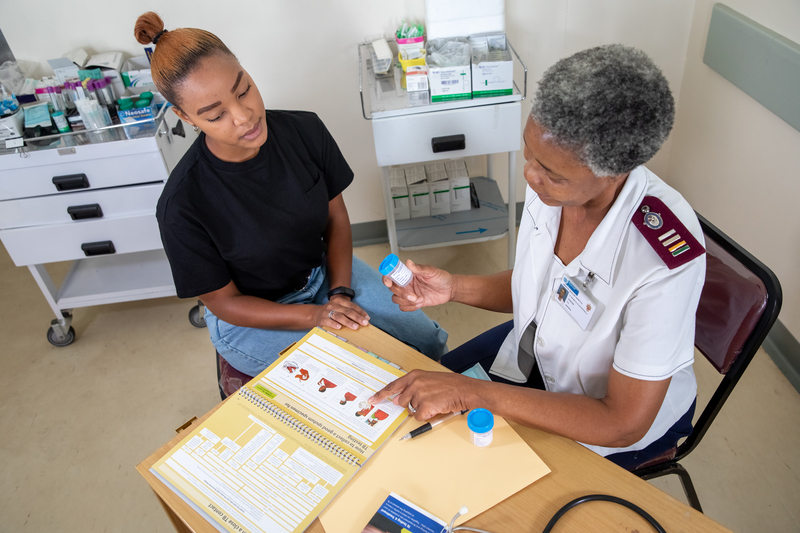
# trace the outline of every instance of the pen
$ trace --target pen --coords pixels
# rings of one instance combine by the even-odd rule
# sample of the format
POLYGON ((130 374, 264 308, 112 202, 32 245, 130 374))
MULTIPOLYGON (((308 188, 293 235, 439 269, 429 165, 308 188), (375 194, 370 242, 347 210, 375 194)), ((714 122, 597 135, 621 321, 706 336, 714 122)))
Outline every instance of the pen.
POLYGON ((405 440, 413 438, 425 433, 429 431, 434 427, 456 416, 462 415, 468 412, 470 410, 466 409, 459 412, 454 412, 433 422, 429 422, 413 430, 401 438, 400 441, 405 440))

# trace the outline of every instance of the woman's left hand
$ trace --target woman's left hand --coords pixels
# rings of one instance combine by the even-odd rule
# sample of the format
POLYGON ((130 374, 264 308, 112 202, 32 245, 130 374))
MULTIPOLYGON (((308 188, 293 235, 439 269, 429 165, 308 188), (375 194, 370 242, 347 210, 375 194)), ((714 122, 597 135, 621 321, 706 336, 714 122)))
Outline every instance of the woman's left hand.
POLYGON ((454 373, 414 370, 387 385, 368 400, 370 404, 375 405, 394 394, 393 403, 405 407, 412 406, 415 411, 413 415, 416 420, 421 421, 427 420, 441 413, 450 413, 472 408, 476 406, 474 399, 479 397, 477 390, 483 382, 454 373))

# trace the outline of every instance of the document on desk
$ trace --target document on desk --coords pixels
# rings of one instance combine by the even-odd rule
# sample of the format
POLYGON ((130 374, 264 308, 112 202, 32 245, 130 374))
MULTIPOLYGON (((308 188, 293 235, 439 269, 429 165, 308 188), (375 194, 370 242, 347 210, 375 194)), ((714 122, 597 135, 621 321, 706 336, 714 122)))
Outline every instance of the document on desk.
POLYGON ((406 410, 387 401, 373 407, 366 399, 404 373, 319 329, 315 328, 236 394, 154 465, 151 471, 220 531, 235 533, 291 533, 304 531, 316 517, 408 416, 406 410))
MULTIPOLYGON (((463 523, 501 502, 547 474, 551 471, 539 457, 502 417, 496 416, 492 443, 486 447, 477 447, 472 444, 466 415, 452 419, 419 437, 403 441, 392 438, 382 449, 378 458, 365 465, 345 489, 319 517, 326 533, 350 533, 359 531, 390 494, 394 493, 421 506, 434 515, 448 521, 466 504, 470 512, 456 520, 456 524, 463 523)), ((403 434, 420 425, 410 418, 397 434, 403 434)))

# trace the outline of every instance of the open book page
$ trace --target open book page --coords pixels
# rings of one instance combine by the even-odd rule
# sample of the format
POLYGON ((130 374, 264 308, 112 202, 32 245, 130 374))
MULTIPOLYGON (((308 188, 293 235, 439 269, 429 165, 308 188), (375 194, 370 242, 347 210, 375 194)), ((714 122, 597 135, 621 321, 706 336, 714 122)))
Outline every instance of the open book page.
POLYGON ((274 363, 246 386, 326 438, 349 451, 358 458, 359 465, 371 456, 408 416, 407 410, 388 401, 372 406, 366 400, 375 393, 405 373, 363 352, 320 329, 315 328, 288 350, 274 363))
POLYGON ((153 465, 152 470, 185 500, 189 501, 211 521, 230 533, 289 533, 304 531, 359 469, 356 465, 311 443, 303 433, 291 429, 240 394, 235 394, 202 424, 188 435, 178 446, 153 465))

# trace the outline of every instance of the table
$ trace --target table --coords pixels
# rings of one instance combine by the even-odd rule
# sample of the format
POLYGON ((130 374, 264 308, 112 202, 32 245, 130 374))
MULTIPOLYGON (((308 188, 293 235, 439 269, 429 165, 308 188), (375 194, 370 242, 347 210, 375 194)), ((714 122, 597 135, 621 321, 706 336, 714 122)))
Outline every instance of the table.
MULTIPOLYGON (((730 531, 709 518, 571 440, 511 422, 512 426, 551 469, 551 473, 489 510, 468 521, 465 525, 497 533, 505 531, 542 531, 549 520, 564 504, 582 495, 602 493, 624 498, 641 507, 655 518, 669 532, 723 532, 730 531)), ((561 518, 555 531, 594 533, 598 531, 652 531, 651 525, 628 509, 606 502, 590 502, 571 510, 561 518)), ((135 467, 146 478, 177 532, 217 533, 216 529, 192 509, 149 471, 152 465, 176 445, 184 436, 179 434, 135 467)), ((405 368, 442 369, 438 364, 370 325, 357 331, 337 330, 336 334, 389 359, 405 368)), ((306 530, 311 533, 324 533, 320 523, 318 519, 306 530)), ((184 429, 190 429, 207 418, 216 408, 184 429)), ((450 517, 440 517, 449 521, 450 517)))

